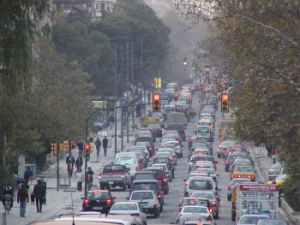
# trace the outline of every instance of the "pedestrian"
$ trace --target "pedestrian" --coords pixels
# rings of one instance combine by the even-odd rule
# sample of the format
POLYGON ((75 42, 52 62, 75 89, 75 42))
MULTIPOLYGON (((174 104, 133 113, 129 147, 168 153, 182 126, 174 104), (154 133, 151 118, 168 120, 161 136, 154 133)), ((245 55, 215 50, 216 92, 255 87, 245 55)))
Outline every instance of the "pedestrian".
POLYGON ((27 185, 30 179, 31 180, 33 177, 33 173, 32 169, 28 166, 27 166, 25 171, 24 174, 24 179, 25 185, 27 185))
POLYGON ((107 154, 108 140, 106 134, 105 137, 103 139, 102 144, 104 151, 104 155, 106 158, 107 154))
POLYGON ((77 142, 78 151, 78 155, 83 155, 84 147, 84 143, 82 141, 78 141, 80 142, 77 142))
POLYGON ((20 217, 25 217, 26 211, 26 205, 29 201, 28 191, 27 186, 24 182, 23 184, 21 184, 17 194, 17 203, 21 204, 20 205, 20 217))
POLYGON ((76 164, 77 173, 79 173, 83 170, 81 169, 83 164, 83 160, 81 155, 79 155, 76 160, 75 164, 76 164))
POLYGON ((98 138, 98 135, 95 143, 97 154, 97 160, 99 160, 100 151, 101 147, 101 142, 99 136, 98 138))
POLYGON ((42 212, 43 195, 43 185, 41 180, 38 180, 37 184, 34 187, 33 193, 34 193, 36 205, 37 212, 40 213, 42 212))
POLYGON ((66 159, 67 169, 69 177, 72 177, 74 165, 75 164, 75 160, 71 152, 70 152, 66 159))

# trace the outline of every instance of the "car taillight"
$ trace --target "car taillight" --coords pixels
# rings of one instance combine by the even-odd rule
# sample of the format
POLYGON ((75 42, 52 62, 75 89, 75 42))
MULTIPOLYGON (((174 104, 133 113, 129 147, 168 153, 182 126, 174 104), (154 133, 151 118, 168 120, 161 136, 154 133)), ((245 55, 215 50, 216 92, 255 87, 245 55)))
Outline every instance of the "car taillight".
POLYGON ((112 205, 112 199, 107 199, 106 201, 107 205, 112 205))
POLYGON ((88 205, 90 202, 90 200, 88 199, 84 199, 83 203, 84 205, 88 205))
POLYGON ((211 208, 209 208, 209 213, 212 214, 213 213, 213 209, 211 208))
POLYGON ((158 199, 159 199, 163 198, 162 197, 161 193, 158 193, 158 197, 157 195, 158 199))
POLYGON ((215 207, 217 205, 216 201, 211 201, 210 203, 210 207, 215 207))

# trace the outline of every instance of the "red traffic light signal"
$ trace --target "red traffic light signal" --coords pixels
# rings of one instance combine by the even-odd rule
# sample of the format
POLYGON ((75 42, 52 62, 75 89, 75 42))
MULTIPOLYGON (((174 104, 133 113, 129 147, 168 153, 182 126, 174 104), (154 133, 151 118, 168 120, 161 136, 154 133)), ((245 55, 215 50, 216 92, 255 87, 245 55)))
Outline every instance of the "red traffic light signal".
POLYGON ((160 111, 161 106, 161 102, 160 95, 159 93, 155 93, 154 95, 153 93, 153 99, 152 103, 153 105, 153 111, 160 111))
POLYGON ((91 152, 91 144, 88 143, 84 145, 84 150, 86 154, 90 154, 91 152))
POLYGON ((229 95, 227 94, 222 94, 221 99, 221 112, 229 112, 229 95))

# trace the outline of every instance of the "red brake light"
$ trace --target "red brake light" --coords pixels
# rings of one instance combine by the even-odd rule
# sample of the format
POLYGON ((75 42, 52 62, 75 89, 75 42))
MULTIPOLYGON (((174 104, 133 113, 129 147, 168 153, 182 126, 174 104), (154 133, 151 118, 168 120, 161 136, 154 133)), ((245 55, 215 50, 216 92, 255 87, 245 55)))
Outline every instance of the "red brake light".
POLYGON ((89 199, 84 199, 83 203, 84 205, 88 205, 90 201, 89 199))
POLYGON ((112 199, 107 199, 106 201, 107 205, 112 205, 112 199))
POLYGON ((213 213, 213 209, 211 208, 209 208, 209 213, 213 213))

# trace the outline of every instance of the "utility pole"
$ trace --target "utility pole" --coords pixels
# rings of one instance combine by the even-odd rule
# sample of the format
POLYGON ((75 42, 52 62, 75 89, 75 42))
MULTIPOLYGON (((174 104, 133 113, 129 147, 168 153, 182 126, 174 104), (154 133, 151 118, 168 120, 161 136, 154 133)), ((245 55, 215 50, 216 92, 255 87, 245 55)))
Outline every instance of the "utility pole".
POLYGON ((56 164, 57 169, 56 167, 57 182, 57 186, 56 188, 57 192, 59 191, 60 181, 60 174, 59 165, 60 167, 59 162, 59 152, 60 154, 59 144, 57 143, 53 144, 57 146, 55 146, 56 156, 56 162, 57 166, 56 164))
POLYGON ((118 149, 117 141, 118 135, 118 127, 117 123, 118 123, 117 98, 118 94, 117 93, 118 88, 117 90, 118 72, 118 44, 114 44, 113 47, 113 56, 114 80, 114 94, 115 98, 114 111, 114 154, 116 155, 118 151, 117 149, 118 149))

